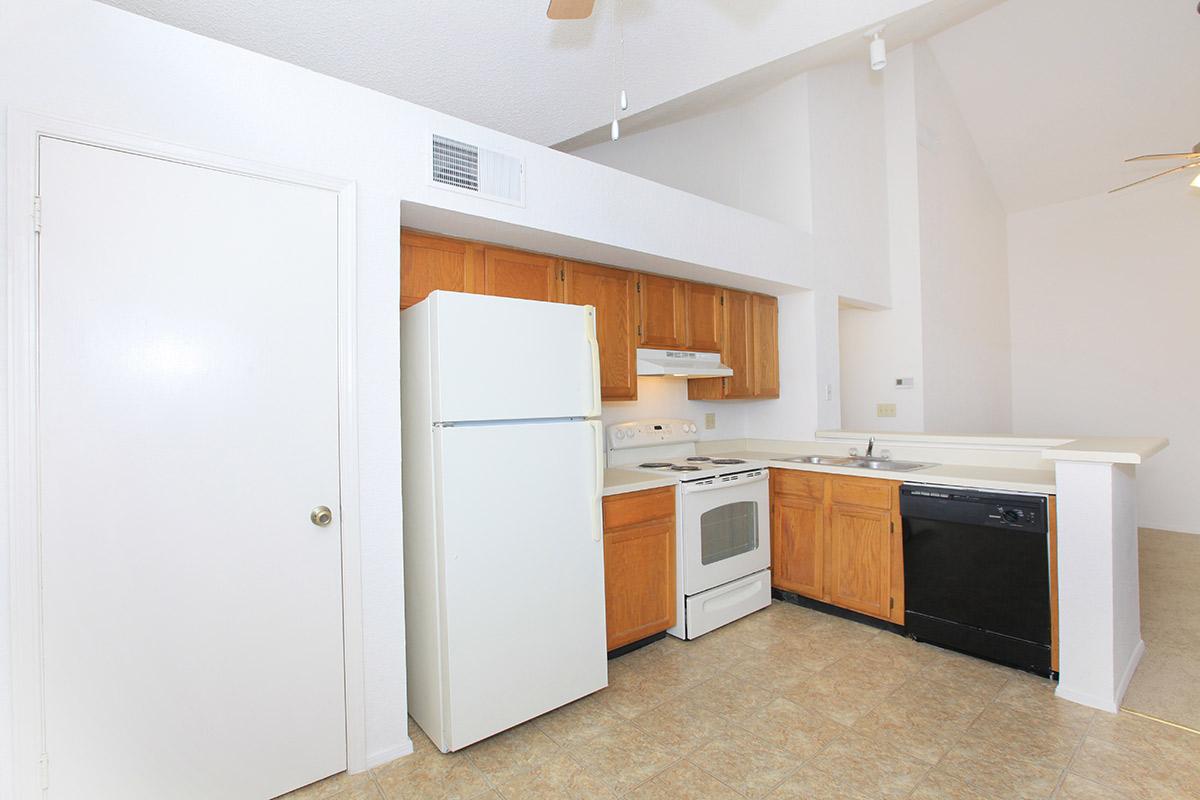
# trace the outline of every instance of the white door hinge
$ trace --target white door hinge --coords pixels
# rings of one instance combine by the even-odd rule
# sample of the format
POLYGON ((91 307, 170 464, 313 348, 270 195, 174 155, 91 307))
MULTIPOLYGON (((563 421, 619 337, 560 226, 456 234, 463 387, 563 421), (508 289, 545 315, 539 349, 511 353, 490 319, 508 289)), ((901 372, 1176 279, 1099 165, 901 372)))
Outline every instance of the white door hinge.
POLYGON ((35 233, 40 233, 42 230, 42 200, 40 196, 35 196, 33 199, 33 215, 34 229, 35 233))
POLYGON ((49 787, 49 776, 48 755, 44 753, 39 758, 39 778, 42 790, 47 790, 49 787))

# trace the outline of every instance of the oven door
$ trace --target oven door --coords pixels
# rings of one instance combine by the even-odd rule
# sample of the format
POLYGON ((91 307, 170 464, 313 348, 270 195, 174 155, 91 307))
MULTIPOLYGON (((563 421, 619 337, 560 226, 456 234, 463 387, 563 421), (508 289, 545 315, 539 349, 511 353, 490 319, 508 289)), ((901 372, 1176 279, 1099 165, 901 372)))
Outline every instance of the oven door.
POLYGON ((692 595, 770 567, 768 472, 764 468, 751 471, 684 483, 681 487, 682 503, 682 524, 683 588, 685 595, 692 595))

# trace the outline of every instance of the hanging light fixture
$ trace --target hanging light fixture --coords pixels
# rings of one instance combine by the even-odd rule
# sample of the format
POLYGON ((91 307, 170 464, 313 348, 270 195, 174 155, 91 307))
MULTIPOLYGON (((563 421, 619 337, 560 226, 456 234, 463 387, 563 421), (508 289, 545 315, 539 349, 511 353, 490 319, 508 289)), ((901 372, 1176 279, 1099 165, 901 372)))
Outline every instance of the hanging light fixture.
POLYGON ((880 25, 869 30, 864 34, 864 38, 870 39, 869 52, 870 68, 875 71, 879 71, 885 68, 887 63, 886 54, 886 46, 885 41, 881 36, 885 26, 880 25))
POLYGON ((627 94, 624 88, 624 55, 623 22, 620 10, 620 0, 613 0, 613 11, 614 23, 618 36, 618 43, 614 53, 614 76, 617 80, 618 93, 615 99, 610 135, 612 141, 617 141, 620 135, 619 112, 628 110, 628 103, 627 94))

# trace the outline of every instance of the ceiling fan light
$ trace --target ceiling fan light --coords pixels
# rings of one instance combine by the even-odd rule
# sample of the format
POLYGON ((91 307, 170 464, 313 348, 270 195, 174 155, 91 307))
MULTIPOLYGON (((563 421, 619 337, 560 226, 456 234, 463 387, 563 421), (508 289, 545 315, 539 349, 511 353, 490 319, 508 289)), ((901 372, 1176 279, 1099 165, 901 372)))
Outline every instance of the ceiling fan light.
POLYGON ((618 120, 615 117, 611 125, 610 134, 612 141, 617 141, 620 135, 619 124, 618 120))

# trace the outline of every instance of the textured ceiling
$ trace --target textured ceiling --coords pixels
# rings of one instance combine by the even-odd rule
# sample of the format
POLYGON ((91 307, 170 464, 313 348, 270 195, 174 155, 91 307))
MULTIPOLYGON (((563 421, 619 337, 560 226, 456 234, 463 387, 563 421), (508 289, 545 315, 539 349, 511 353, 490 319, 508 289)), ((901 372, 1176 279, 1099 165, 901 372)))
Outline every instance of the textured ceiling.
MULTIPOLYGON (((1187 151, 1200 139, 1200 21, 1195 0, 1011 0, 930 38, 930 44, 1005 208, 1016 211, 1100 193, 1170 166, 1169 161, 1124 165, 1122 159, 1142 153, 1187 151)), ((1187 180, 1178 176, 1160 179, 1178 181, 1182 191, 1187 180)))
MULTIPOLYGON (((545 18, 546 0, 254 0, 103 0, 109 4, 543 144, 554 144, 609 123, 618 79, 613 59, 616 52, 615 0, 598 0, 591 20, 556 23, 545 18)), ((620 0, 620 17, 624 28, 625 78, 631 113, 642 111, 888 18, 923 6, 954 4, 960 0, 715 0, 620 0)))

